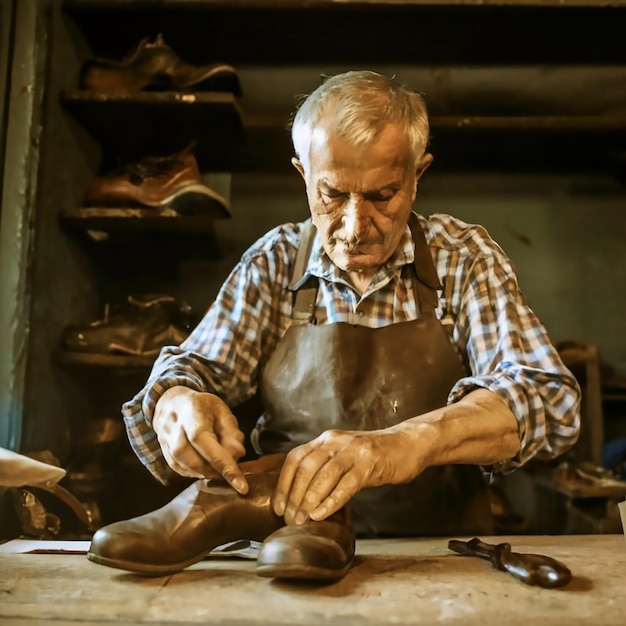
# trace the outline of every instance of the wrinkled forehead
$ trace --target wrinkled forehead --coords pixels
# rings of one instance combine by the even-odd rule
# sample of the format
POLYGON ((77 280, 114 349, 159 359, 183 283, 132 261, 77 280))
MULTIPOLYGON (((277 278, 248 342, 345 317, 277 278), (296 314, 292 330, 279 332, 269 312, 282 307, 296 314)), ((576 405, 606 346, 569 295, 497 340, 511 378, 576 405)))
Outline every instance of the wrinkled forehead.
POLYGON ((394 167, 403 166, 412 168, 413 164, 409 138, 404 131, 401 125, 390 123, 376 127, 371 127, 370 132, 350 133, 343 132, 328 118, 325 122, 314 125, 311 130, 309 149, 309 158, 318 162, 323 161, 337 161, 341 163, 355 163, 363 161, 380 166, 388 165, 394 167))
POLYGON ((381 99, 375 97, 368 100, 367 104, 350 101, 339 98, 330 99, 320 110, 318 117, 312 124, 311 130, 312 134, 319 128, 323 128, 328 134, 332 133, 338 137, 356 146, 369 144, 374 141, 383 129, 392 124, 399 125, 399 120, 394 119, 384 102, 373 102, 381 99))

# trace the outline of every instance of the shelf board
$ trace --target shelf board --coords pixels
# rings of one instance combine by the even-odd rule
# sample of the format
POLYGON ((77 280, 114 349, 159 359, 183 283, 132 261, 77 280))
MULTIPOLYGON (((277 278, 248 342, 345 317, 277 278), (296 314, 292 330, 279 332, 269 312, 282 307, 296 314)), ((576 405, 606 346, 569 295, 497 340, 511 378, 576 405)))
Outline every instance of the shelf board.
POLYGON ((55 361, 62 365, 112 368, 127 369, 143 369, 150 368, 158 355, 142 355, 138 356, 115 354, 98 354, 74 352, 59 350, 55 355, 55 361))
POLYGON ((154 209, 130 207, 117 207, 113 208, 105 207, 83 207, 76 209, 62 211, 60 215, 61 220, 67 224, 85 231, 105 231, 120 230, 163 231, 196 234, 212 234, 214 230, 214 217, 201 215, 182 216, 169 209, 154 209))
POLYGON ((215 219, 204 215, 182 216, 166 209, 162 210, 130 208, 99 208, 84 207, 60 211, 59 222, 85 246, 89 255, 93 257, 98 266, 116 274, 158 272, 164 277, 176 271, 177 260, 182 259, 205 261, 218 259, 221 254, 215 231, 215 219), (153 254, 153 250, 167 250, 167 254, 153 254))
POLYGON ((465 130, 476 130, 488 132, 508 131, 513 132, 535 131, 540 132, 572 132, 585 134, 590 133, 606 133, 621 132, 626 135, 626 116, 432 116, 431 121, 431 128, 435 130, 452 129, 460 131, 465 130))
MULTIPOLYGON (((470 6, 482 7, 486 6, 505 7, 587 7, 594 8, 606 6, 626 6, 626 0, 567 0, 567 4, 562 0, 405 0, 401 2, 397 0, 342 0, 341 4, 361 8, 365 6, 385 6, 402 4, 410 6, 441 7, 470 6)), ((294 8, 304 9, 319 7, 327 7, 332 8, 337 6, 338 0, 275 0, 269 4, 266 0, 238 0, 237 8, 271 8, 275 9, 294 8)), ((206 7, 207 4, 214 7, 228 7, 233 4, 231 0, 159 0, 159 7, 182 8, 188 9, 206 7)), ((65 8, 84 7, 108 8, 113 7, 127 8, 128 0, 65 0, 65 8)), ((133 0, 136 7, 149 7, 155 0, 133 0)))
POLYGON ((104 93, 85 90, 66 90, 61 95, 61 103, 102 147, 104 152, 128 160, 140 159, 146 156, 167 155, 181 151, 195 141, 194 153, 202 170, 228 171, 237 159, 242 128, 240 107, 234 94, 227 92, 110 92, 104 93))

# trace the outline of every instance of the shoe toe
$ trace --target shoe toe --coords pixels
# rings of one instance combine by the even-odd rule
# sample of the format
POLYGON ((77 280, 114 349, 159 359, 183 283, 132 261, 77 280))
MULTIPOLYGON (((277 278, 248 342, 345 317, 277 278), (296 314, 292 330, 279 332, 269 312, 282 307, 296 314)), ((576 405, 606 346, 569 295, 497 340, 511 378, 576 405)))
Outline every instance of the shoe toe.
POLYGON ((104 527, 97 530, 92 537, 87 556, 90 561, 123 569, 137 570, 149 565, 149 556, 152 551, 144 542, 141 534, 132 531, 121 521, 104 527))
POLYGON ((353 546, 343 546, 333 538, 311 532, 311 524, 299 526, 287 526, 278 530, 267 538, 261 548, 257 559, 256 572, 259 576, 267 577, 327 581, 337 580, 345 575, 351 564, 354 553, 353 546))
POLYGON ((169 546, 167 541, 163 541, 157 546, 152 534, 144 532, 141 527, 133 528, 133 520, 117 522, 101 528, 94 532, 86 558, 95 563, 147 576, 159 576, 175 573, 182 570, 189 565, 201 559, 203 554, 198 555, 194 554, 192 558, 181 549, 174 546, 169 546))

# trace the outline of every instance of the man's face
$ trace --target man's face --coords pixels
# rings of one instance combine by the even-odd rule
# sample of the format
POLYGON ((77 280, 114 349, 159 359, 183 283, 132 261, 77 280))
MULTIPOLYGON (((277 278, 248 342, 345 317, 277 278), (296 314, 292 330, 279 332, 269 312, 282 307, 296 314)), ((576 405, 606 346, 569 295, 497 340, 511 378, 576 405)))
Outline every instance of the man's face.
POLYGON ((304 177, 312 220, 318 230, 324 249, 334 264, 345 271, 373 273, 386 262, 395 250, 405 229, 416 193, 417 176, 412 164, 408 142, 404 134, 394 125, 387 126, 372 145, 355 148, 330 131, 323 123, 315 127, 311 140, 308 174, 297 160, 293 163, 304 177))

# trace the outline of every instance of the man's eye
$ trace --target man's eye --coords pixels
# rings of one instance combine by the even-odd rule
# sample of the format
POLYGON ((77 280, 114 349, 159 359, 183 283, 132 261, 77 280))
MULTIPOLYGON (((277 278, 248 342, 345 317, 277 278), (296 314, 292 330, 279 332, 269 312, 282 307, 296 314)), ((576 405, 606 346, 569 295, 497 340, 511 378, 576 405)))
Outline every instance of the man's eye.
POLYGON ((387 202, 391 200, 394 196, 396 192, 393 190, 386 190, 365 195, 365 200, 372 202, 387 202))
POLYGON ((330 200, 334 200, 340 198, 346 194, 336 191, 327 190, 322 192, 322 196, 330 200))

